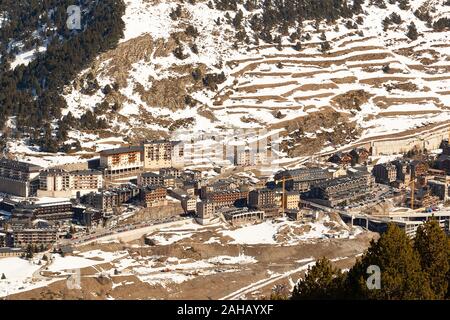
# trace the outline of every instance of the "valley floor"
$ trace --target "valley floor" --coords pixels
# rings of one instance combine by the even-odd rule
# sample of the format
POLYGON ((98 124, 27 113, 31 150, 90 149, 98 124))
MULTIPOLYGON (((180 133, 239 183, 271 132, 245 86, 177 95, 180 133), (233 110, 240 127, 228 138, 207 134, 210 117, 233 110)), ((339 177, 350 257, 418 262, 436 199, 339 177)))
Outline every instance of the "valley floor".
POLYGON ((80 248, 71 255, 62 257, 58 254, 52 254, 52 262, 35 269, 32 278, 14 294, 10 294, 7 299, 187 299, 256 299, 270 296, 275 285, 283 285, 290 291, 293 285, 316 260, 324 256, 328 257, 337 266, 344 269, 351 267, 357 257, 368 247, 370 240, 378 235, 356 228, 339 230, 340 237, 331 236, 330 230, 336 229, 337 225, 331 226, 329 221, 313 224, 305 230, 304 224, 282 220, 277 220, 235 229, 219 224, 207 227, 198 226, 194 224, 160 230, 149 236, 160 244, 153 246, 145 245, 142 239, 127 243, 121 243, 114 241, 90 244, 80 248), (74 273, 75 268, 80 269, 81 289, 69 288, 68 283, 74 284, 70 275, 74 273), (33 289, 31 283, 41 281, 41 286, 33 289), (249 237, 248 234, 259 234, 259 237, 249 237), (23 291, 25 286, 29 286, 28 291, 23 291), (325 230, 325 225, 331 228, 325 230), (314 234, 319 231, 321 235, 314 234))

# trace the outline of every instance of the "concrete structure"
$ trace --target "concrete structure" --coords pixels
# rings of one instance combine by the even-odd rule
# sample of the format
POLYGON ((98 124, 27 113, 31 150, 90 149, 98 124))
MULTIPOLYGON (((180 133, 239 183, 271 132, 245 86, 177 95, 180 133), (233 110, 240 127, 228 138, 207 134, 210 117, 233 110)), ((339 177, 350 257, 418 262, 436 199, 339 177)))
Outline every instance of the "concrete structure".
POLYGON ((39 166, 4 158, 0 160, 0 192, 3 192, 22 197, 28 197, 34 195, 37 189, 39 182, 38 177, 40 172, 43 168, 39 166))
POLYGON ((264 218, 264 211, 259 210, 255 210, 251 211, 246 208, 225 208, 219 212, 225 217, 227 222, 233 225, 236 225, 251 222, 258 221, 262 221, 264 218))
POLYGON ((210 224, 212 219, 214 218, 215 212, 215 206, 212 202, 206 201, 199 201, 201 202, 197 202, 197 206, 196 210, 197 212, 196 221, 201 224, 204 225, 210 224))
POLYGON ((112 212, 115 207, 119 207, 123 204, 137 199, 140 193, 140 189, 136 186, 132 185, 127 185, 119 187, 104 190, 97 192, 92 192, 84 196, 81 200, 82 203, 93 207, 103 212, 112 212))
POLYGON ((39 178, 39 189, 36 194, 40 197, 74 197, 78 195, 83 195, 101 189, 103 186, 103 176, 100 171, 92 170, 83 170, 68 172, 61 169, 49 169, 41 171, 39 178))
POLYGON ((427 183, 430 189, 432 194, 439 197, 439 199, 443 201, 447 201, 449 197, 448 196, 448 183, 442 181, 434 180, 428 180, 427 183))
POLYGON ((419 130, 411 134, 402 136, 398 135, 396 137, 388 138, 381 138, 376 141, 369 142, 370 147, 373 156, 389 155, 405 153, 414 149, 421 150, 433 150, 439 148, 443 140, 447 139, 449 134, 448 123, 447 123, 430 130, 419 130))
POLYGON ((175 189, 169 189, 168 191, 168 195, 180 201, 183 209, 185 213, 196 213, 197 207, 197 197, 189 194, 184 190, 177 188, 175 189))
MULTIPOLYGON (((432 189, 428 186, 426 186, 419 189, 414 190, 414 199, 413 206, 412 206, 414 209, 421 208, 425 208, 436 205, 439 201, 439 197, 433 194, 432 189)), ((411 192, 406 198, 405 204, 407 207, 411 207, 412 202, 411 196, 411 192)))
POLYGON ((373 167, 372 173, 375 178, 376 183, 388 184, 388 185, 397 180, 397 167, 390 163, 384 163, 382 164, 378 164, 373 167))
POLYGON ((410 166, 411 176, 416 178, 418 177, 426 174, 428 170, 428 166, 425 162, 417 160, 415 160, 410 162, 410 166))
POLYGON ((128 147, 124 147, 106 150, 100 152, 100 167, 104 169, 105 176, 109 178, 125 177, 129 175, 133 175, 138 173, 142 171, 144 164, 142 153, 143 148, 140 146, 130 146, 128 147))
POLYGON ((54 244, 57 240, 57 229, 49 227, 47 228, 28 228, 20 230, 14 230, 13 234, 14 242, 14 246, 23 248, 29 245, 42 245, 48 247, 54 244))
POLYGON ((374 184, 374 177, 369 174, 355 174, 351 176, 338 178, 323 182, 313 186, 308 194, 310 201, 315 202, 330 207, 347 205, 354 201, 362 199, 370 195, 374 184))
POLYGON ((291 170, 287 170, 277 173, 274 178, 280 185, 283 178, 287 180, 285 182, 287 190, 293 190, 297 191, 304 192, 308 191, 312 185, 325 181, 332 178, 333 173, 326 169, 321 168, 317 167, 311 168, 303 168, 291 170))
POLYGON ((174 167, 179 167, 183 165, 184 159, 184 145, 179 141, 156 140, 151 142, 146 143, 143 145, 144 161, 144 168, 147 170, 151 170, 163 168, 174 167))
POLYGON ((293 191, 286 191, 284 195, 284 208, 288 210, 299 209, 300 197, 300 196, 299 192, 293 191))
POLYGON ((27 201, 19 203, 12 211, 12 217, 19 219, 43 219, 49 221, 71 221, 73 217, 73 213, 72 204, 68 199, 48 198, 42 198, 36 201, 27 201))
POLYGON ((259 189, 250 191, 248 197, 248 206, 251 208, 258 208, 260 207, 274 205, 275 203, 275 191, 270 189, 265 188, 263 189, 259 189))
POLYGON ((166 200, 167 193, 167 189, 161 186, 147 186, 143 188, 142 187, 140 194, 141 199, 146 207, 155 207, 167 205, 167 198, 166 200))

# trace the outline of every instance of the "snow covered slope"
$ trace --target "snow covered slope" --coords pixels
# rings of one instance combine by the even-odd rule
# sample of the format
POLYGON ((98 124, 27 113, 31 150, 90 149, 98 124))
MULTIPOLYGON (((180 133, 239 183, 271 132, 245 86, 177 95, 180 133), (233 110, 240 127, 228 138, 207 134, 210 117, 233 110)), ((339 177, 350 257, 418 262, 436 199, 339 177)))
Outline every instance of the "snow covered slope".
MULTIPOLYGON (((419 8, 426 8, 434 21, 442 17, 450 17, 450 6, 442 0, 410 0, 410 9, 404 10, 386 0, 386 9, 381 9, 365 1, 363 13, 350 19, 340 19, 335 23, 303 21, 301 50, 287 36, 283 36, 280 44, 269 44, 255 40, 247 17, 251 14, 241 6, 245 28, 249 41, 235 46, 235 29, 227 21, 226 15, 233 17, 235 13, 211 9, 205 1, 198 1, 194 4, 169 0, 127 0, 125 36, 118 47, 98 57, 92 67, 84 71, 65 91, 69 111, 78 117, 87 110, 95 110, 102 102, 112 108, 113 112, 95 113, 100 117, 106 118, 112 127, 111 131, 132 141, 144 137, 168 135, 178 130, 219 131, 234 128, 265 128, 271 130, 283 129, 288 137, 286 147, 294 155, 308 154, 330 146, 345 145, 358 138, 394 133, 450 119, 450 81, 449 32, 433 30, 432 25, 419 19, 413 13, 419 8), (222 72, 226 81, 217 81, 217 87, 205 85, 203 80, 206 75, 218 75, 222 72), (401 23, 392 23, 383 31, 383 19, 395 12, 401 17, 401 23), (417 40, 411 40, 405 35, 411 22, 415 23, 419 35, 417 40), (95 77, 99 90, 87 93, 84 89, 89 77, 95 77), (324 40, 322 32, 332 48, 324 52, 320 49, 324 40), (170 16, 179 5, 181 9, 179 17, 173 20, 170 16), (187 31, 189 26, 195 27, 196 32, 187 31)), ((79 133, 72 132, 72 137, 79 138, 79 133)))

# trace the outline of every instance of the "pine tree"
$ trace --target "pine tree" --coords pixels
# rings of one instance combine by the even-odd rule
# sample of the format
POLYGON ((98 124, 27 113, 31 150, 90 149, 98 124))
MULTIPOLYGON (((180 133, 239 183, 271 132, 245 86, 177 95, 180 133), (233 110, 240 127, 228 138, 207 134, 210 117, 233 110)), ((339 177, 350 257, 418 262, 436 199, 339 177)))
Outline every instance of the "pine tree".
POLYGON ((389 224, 387 231, 380 238, 377 242, 373 241, 367 251, 363 256, 349 271, 345 287, 348 291, 346 296, 350 298, 361 299, 382 299, 389 300, 430 299, 434 297, 426 274, 422 271, 419 254, 414 249, 411 241, 403 230, 394 224, 389 224), (379 266, 381 273, 381 289, 368 289, 366 283, 368 277, 367 270, 370 265, 379 266))
POLYGON ((437 299, 443 299, 448 289, 448 285, 446 276, 450 269, 449 265, 450 253, 449 241, 443 230, 439 226, 438 222, 435 220, 431 220, 419 227, 416 234, 414 246, 420 256, 420 260, 422 269, 428 276, 430 280, 430 285, 437 299))
POLYGON ((402 10, 407 10, 411 7, 410 6, 409 0, 399 0, 399 8, 402 10))
POLYGON ((314 266, 309 268, 304 279, 299 280, 294 289, 292 295, 293 300, 335 299, 343 297, 342 296, 343 281, 344 277, 340 270, 333 267, 327 258, 319 259, 314 266))
POLYGON ((320 51, 323 53, 325 53, 331 49, 331 46, 328 41, 325 41, 321 43, 320 47, 320 51))
POLYGON ((27 246, 26 257, 28 259, 32 259, 33 257, 33 247, 30 245, 27 246))
POLYGON ((410 22, 412 23, 408 26, 408 31, 406 35, 407 35, 408 38, 414 41, 415 40, 418 38, 418 33, 415 25, 414 22, 410 22))
POLYGON ((1 280, 5 280, 6 278, 5 274, 3 273, 2 272, 1 280))

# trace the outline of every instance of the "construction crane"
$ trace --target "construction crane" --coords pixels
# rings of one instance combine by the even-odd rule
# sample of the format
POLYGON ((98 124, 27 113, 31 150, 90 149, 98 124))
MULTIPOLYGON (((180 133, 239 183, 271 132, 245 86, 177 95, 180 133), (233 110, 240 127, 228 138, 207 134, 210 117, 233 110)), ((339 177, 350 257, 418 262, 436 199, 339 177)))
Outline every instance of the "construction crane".
POLYGON ((415 190, 415 179, 414 177, 410 183, 411 195, 410 203, 411 201, 411 209, 414 210, 414 198, 415 194, 414 196, 415 190))

